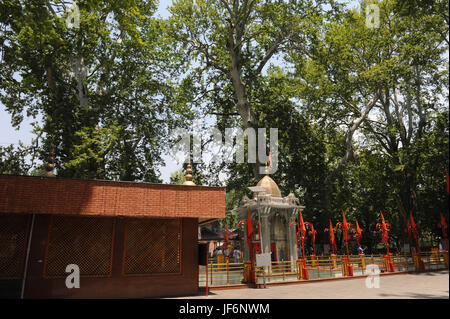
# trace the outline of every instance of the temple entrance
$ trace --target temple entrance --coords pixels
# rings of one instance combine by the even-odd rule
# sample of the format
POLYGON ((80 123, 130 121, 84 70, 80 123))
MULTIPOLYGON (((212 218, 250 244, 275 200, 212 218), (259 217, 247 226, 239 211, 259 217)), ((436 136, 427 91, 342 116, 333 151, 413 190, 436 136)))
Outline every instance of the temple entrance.
MULTIPOLYGON (((278 261, 277 248, 277 247, 275 242, 272 242, 270 246, 271 253, 271 257, 272 261, 278 261)), ((261 246, 260 242, 253 242, 253 250, 255 253, 256 254, 260 254, 261 252, 261 246)))

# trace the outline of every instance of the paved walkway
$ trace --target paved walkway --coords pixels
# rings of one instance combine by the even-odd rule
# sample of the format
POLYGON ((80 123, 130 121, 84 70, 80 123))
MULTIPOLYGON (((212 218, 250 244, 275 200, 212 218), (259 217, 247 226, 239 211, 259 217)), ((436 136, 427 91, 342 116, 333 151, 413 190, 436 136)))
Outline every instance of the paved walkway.
POLYGON ((241 289, 214 290, 210 292, 209 296, 191 296, 182 298, 209 299, 213 299, 217 298, 224 299, 406 299, 417 299, 432 298, 449 299, 449 271, 442 271, 411 274, 400 274, 396 275, 380 276, 380 288, 366 288, 366 278, 362 278, 345 280, 277 286, 271 286, 266 289, 253 289, 249 288, 241 289))

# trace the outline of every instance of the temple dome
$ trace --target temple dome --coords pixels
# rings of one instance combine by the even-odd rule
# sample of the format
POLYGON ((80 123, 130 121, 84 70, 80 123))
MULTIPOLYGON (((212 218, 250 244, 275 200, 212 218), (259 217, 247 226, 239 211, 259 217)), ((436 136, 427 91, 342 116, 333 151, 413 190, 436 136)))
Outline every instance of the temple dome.
POLYGON ((274 180, 270 177, 267 175, 266 175, 258 182, 257 186, 259 186, 265 188, 267 193, 274 197, 281 197, 281 193, 278 186, 274 180))

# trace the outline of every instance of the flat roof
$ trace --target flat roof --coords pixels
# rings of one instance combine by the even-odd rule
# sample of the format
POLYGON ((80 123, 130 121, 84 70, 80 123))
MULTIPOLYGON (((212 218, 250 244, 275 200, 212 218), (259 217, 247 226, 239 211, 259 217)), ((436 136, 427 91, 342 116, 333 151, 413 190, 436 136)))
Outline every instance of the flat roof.
POLYGON ((146 216, 163 217, 218 218, 225 218, 225 187, 209 186, 193 186, 125 181, 93 180, 53 177, 13 175, 0 174, 0 213, 28 213, 66 215, 119 216, 148 217, 146 216))

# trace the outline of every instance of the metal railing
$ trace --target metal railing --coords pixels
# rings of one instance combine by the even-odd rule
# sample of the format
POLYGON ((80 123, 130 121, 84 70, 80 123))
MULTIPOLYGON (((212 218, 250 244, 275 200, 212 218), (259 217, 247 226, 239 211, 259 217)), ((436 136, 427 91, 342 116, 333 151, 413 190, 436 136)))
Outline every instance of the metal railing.
MULTIPOLYGON (((244 263, 232 263, 227 262, 223 263, 208 263, 208 286, 212 287, 217 286, 232 285, 241 284, 244 278, 244 263)), ((206 287, 206 266, 199 266, 199 287, 206 287)))
MULTIPOLYGON (((271 266, 261 267, 255 267, 255 279, 257 284, 303 280, 299 271, 300 269, 298 261, 272 261, 271 266)), ((208 286, 212 287, 243 284, 245 276, 246 268, 244 263, 217 263, 213 260, 208 266, 208 286)), ((338 255, 333 258, 330 256, 317 256, 313 259, 310 255, 305 259, 306 268, 308 272, 308 280, 341 277, 345 277, 343 259, 344 255, 338 255)), ((389 271, 389 264, 386 260, 384 255, 350 255, 349 260, 353 270, 353 276, 363 276, 368 274, 367 269, 367 265, 376 265, 382 274, 389 271)), ((443 253, 434 251, 435 252, 422 252, 421 256, 424 266, 425 271, 444 269, 447 267, 445 263, 445 257, 443 253)), ((393 254, 391 257, 395 272, 417 271, 413 256, 409 254, 393 254)), ((206 266, 199 266, 199 287, 206 287, 206 266)))

